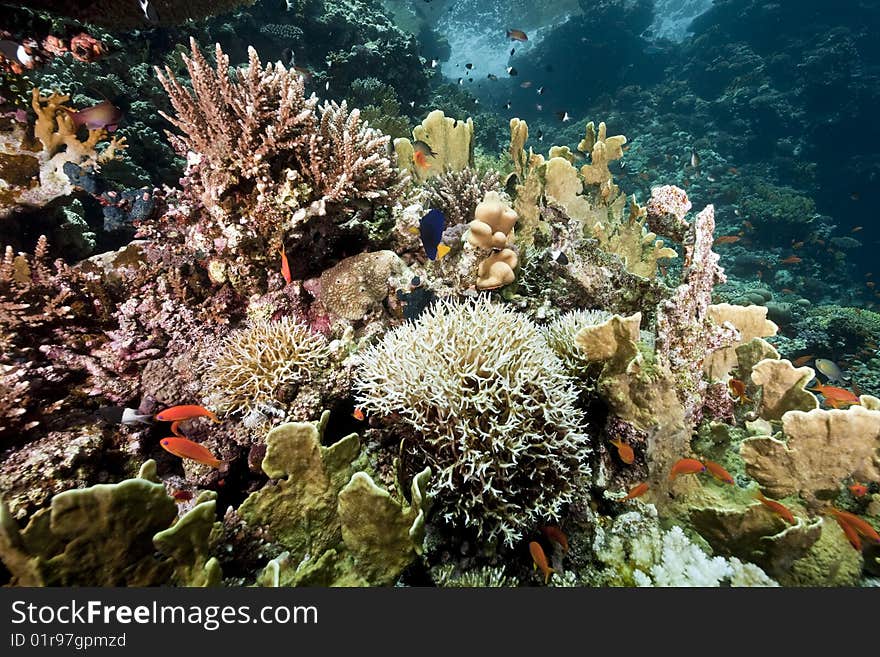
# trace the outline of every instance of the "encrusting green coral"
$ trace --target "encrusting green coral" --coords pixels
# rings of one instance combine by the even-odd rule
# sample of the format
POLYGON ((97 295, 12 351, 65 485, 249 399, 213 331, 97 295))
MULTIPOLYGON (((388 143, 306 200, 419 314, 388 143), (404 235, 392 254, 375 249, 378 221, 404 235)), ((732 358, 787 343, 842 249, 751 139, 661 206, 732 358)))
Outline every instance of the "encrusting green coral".
POLYGON ((49 507, 34 514, 25 528, 20 530, 4 503, 0 502, 0 559, 11 573, 15 584, 26 586, 143 586, 169 584, 204 586, 219 584, 221 572, 218 561, 209 555, 209 539, 214 528, 215 502, 210 495, 175 523, 178 507, 156 478, 156 463, 148 460, 142 467, 138 477, 115 484, 103 484, 56 494, 49 507))
POLYGON ((430 488, 443 519, 457 527, 472 527, 484 542, 502 538, 511 545, 537 523, 559 518, 564 505, 582 498, 590 471, 588 463, 589 439, 582 431, 583 415, 575 406, 577 394, 560 361, 531 319, 485 299, 464 302, 440 301, 414 321, 388 332, 379 343, 360 353, 355 385, 358 402, 368 414, 397 417, 391 429, 401 434, 403 461, 416 470, 428 466, 436 473, 430 488))
POLYGON ((330 413, 326 411, 318 422, 284 424, 271 431, 266 438, 267 451, 261 467, 268 476, 277 481, 250 495, 239 509, 239 514, 249 526, 265 528, 272 542, 286 550, 261 575, 260 582, 271 585, 313 585, 358 586, 391 584, 422 549, 425 516, 428 500, 424 488, 431 471, 423 470, 413 480, 411 505, 403 505, 377 486, 365 472, 358 471, 353 462, 361 452, 357 434, 350 434, 327 448, 321 444, 330 413))

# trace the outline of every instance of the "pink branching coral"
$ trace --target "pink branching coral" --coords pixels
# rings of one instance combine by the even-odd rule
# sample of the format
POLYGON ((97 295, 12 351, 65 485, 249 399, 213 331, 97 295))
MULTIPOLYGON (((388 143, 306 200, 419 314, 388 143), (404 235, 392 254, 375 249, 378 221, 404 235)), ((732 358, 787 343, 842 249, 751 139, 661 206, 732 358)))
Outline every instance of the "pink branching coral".
MULTIPOLYGON (((117 379, 114 373, 105 368, 94 354, 105 340, 103 331, 112 321, 112 303, 98 275, 68 266, 59 260, 52 269, 47 263, 48 246, 45 236, 38 240, 33 256, 15 255, 11 247, 7 247, 0 263, 0 401, 0 423, 7 429, 31 429, 40 422, 40 416, 59 411, 70 399, 70 384, 84 381, 87 388, 117 379)), ((110 389, 117 383, 108 383, 110 389)))
POLYGON ((707 313, 714 285, 726 282, 724 271, 718 264, 719 256, 712 251, 715 223, 713 206, 709 205, 697 215, 685 245, 686 256, 684 264, 683 283, 677 287, 671 299, 661 303, 658 310, 656 343, 658 356, 672 373, 677 394, 685 409, 686 418, 696 423, 700 418, 707 385, 703 375, 705 357, 712 351, 730 345, 737 336, 735 329, 717 327, 707 313))
POLYGON ((212 68, 191 39, 192 56, 183 56, 192 81, 192 92, 176 79, 169 69, 157 72, 177 115, 164 115, 182 134, 169 136, 174 146, 189 162, 184 188, 209 212, 211 224, 197 226, 188 237, 189 245, 212 255, 228 248, 235 251, 242 242, 249 242, 252 252, 276 251, 285 237, 289 243, 299 236, 298 229, 313 217, 341 212, 343 202, 392 203, 400 189, 399 173, 387 155, 389 138, 361 122, 359 110, 349 111, 345 104, 325 103, 319 110, 316 96, 305 97, 303 77, 297 72, 269 62, 264 68, 254 48, 249 48, 249 65, 228 76, 229 58, 216 46, 217 69, 212 68))

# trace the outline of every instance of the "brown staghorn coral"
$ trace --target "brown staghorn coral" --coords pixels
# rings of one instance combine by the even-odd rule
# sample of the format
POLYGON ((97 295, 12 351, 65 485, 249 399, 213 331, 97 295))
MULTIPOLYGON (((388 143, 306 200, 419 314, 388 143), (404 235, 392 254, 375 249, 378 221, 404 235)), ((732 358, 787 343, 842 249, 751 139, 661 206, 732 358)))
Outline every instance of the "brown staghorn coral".
POLYGON ((216 356, 204 378, 208 398, 221 412, 247 414, 255 410, 275 407, 294 395, 300 385, 309 381, 326 365, 329 355, 326 339, 319 334, 312 333, 306 325, 296 322, 287 316, 277 320, 259 320, 244 328, 231 332, 217 347, 216 356))
POLYGON ((473 168, 466 168, 459 171, 448 171, 426 181, 425 186, 429 192, 428 203, 430 207, 441 210, 446 217, 448 226, 469 223, 472 219, 477 206, 483 199, 486 193, 492 191, 497 192, 501 191, 499 173, 491 169, 481 176, 473 168))
POLYGON ((435 474, 428 487, 445 521, 462 528, 472 527, 484 542, 502 538, 510 545, 540 522, 559 518, 564 505, 582 499, 590 470, 588 462, 589 439, 581 427, 585 418, 576 407, 577 394, 558 357, 546 342, 539 328, 530 319, 483 298, 467 302, 441 301, 410 322, 386 334, 381 342, 359 353, 355 385, 359 405, 368 413, 397 418, 392 426, 403 436, 403 460, 412 475, 428 465, 435 474))
POLYGON ((686 418, 691 422, 698 422, 701 417, 702 402, 707 386, 704 376, 704 362, 713 351, 732 345, 740 336, 734 327, 715 325, 708 310, 714 285, 726 282, 724 271, 718 264, 719 257, 712 249, 715 222, 713 205, 709 205, 698 214, 690 228, 685 247, 686 253, 682 282, 675 290, 672 299, 660 304, 657 321, 657 353, 659 361, 671 371, 677 394, 685 409, 686 418))
POLYGON ((163 114, 183 135, 170 135, 173 146, 190 161, 190 173, 196 175, 202 203, 220 219, 230 214, 250 214, 250 220, 278 232, 293 210, 303 210, 302 214, 324 214, 326 204, 350 200, 393 199, 400 177, 387 155, 388 138, 362 123, 358 109, 350 112, 345 104, 324 103, 318 116, 316 96, 305 97, 303 76, 276 63, 263 66, 254 48, 249 48, 249 66, 237 70, 233 78, 228 77, 229 59, 217 43, 215 53, 218 66, 213 70, 192 39, 192 55, 183 57, 192 81, 193 92, 182 85, 168 68, 156 71, 175 109, 176 118, 163 114))
POLYGON ((356 230, 380 205, 394 205, 405 181, 388 156, 388 138, 362 121, 358 110, 331 102, 319 107, 316 96, 305 97, 302 75, 277 63, 263 66, 254 48, 249 49, 249 64, 228 76, 229 57, 216 47, 217 66, 213 69, 192 40, 192 54, 183 58, 192 79, 192 92, 169 71, 157 72, 177 115, 165 117, 183 134, 169 136, 175 149, 189 161, 183 184, 184 194, 196 202, 182 222, 178 222, 184 243, 180 251, 205 253, 214 282, 230 282, 238 292, 249 295, 258 292, 254 282, 264 279, 266 268, 277 270, 277 251, 285 243, 293 277, 301 280, 317 273, 342 232, 356 230), (360 220, 342 225, 353 215, 360 220))
POLYGON ((229 77, 229 57, 216 45, 216 70, 204 58, 195 41, 190 39, 191 56, 182 56, 192 81, 192 91, 185 87, 166 66, 165 74, 157 68, 158 78, 168 94, 177 116, 162 115, 180 131, 182 135, 169 134, 169 139, 180 155, 187 157, 201 193, 201 200, 213 212, 221 212, 214 207, 234 185, 245 185, 253 192, 259 180, 272 181, 273 167, 294 165, 298 169, 306 169, 305 152, 316 122, 315 111, 318 101, 316 97, 305 98, 303 77, 278 65, 269 64, 263 68, 255 50, 249 49, 249 66, 236 70, 234 80, 229 77))

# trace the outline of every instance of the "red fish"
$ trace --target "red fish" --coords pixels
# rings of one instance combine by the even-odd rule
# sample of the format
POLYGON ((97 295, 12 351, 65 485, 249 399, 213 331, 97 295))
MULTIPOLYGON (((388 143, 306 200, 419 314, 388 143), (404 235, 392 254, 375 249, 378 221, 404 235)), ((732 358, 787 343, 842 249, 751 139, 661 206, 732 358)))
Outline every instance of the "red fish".
POLYGON ((567 536, 559 527, 553 526, 545 526, 541 530, 548 539, 560 545, 566 554, 569 550, 569 546, 567 536))
POLYGON ((792 255, 780 261, 780 264, 797 264, 803 261, 799 256, 792 255))
POLYGON ((670 481, 674 480, 677 476, 684 474, 694 474, 706 471, 706 467, 701 461, 690 458, 683 458, 676 462, 670 470, 669 479, 670 481))
POLYGON ((623 462, 627 464, 632 464, 635 458, 633 449, 628 445, 618 438, 611 441, 611 444, 617 447, 618 455, 623 462))
POLYGON ((176 490, 170 495, 174 500, 178 502, 183 502, 191 500, 193 497, 193 493, 189 491, 183 490, 176 490))
POLYGON ((220 423, 220 421, 213 412, 201 406, 195 405, 180 405, 165 409, 155 416, 155 420, 173 422, 187 420, 199 417, 208 417, 213 423, 220 423))
POLYGON ((792 364, 796 367, 800 367, 807 364, 807 363, 815 358, 815 356, 811 354, 801 356, 794 360, 792 364))
POLYGON ((740 380, 732 377, 728 382, 728 387, 733 398, 742 403, 748 402, 752 401, 747 396, 745 383, 740 380))
POLYGON ((355 407, 354 411, 352 413, 352 417, 359 421, 363 421, 365 419, 365 415, 361 407, 355 407))
POLYGON ((766 507, 781 517, 790 524, 797 524, 793 514, 786 506, 779 502, 766 498, 761 492, 759 488, 755 493, 755 496, 758 501, 766 507))
POLYGON ((740 241, 741 237, 736 235, 730 235, 726 236, 721 236, 714 240, 713 246, 716 246, 726 244, 732 244, 740 241))
POLYGON ((506 37, 509 39, 522 42, 528 41, 528 37, 524 31, 517 29, 508 29, 506 32, 506 37))
POLYGON ((880 545, 880 534, 868 523, 857 515, 840 510, 832 506, 828 509, 834 515, 838 522, 842 521, 849 525, 860 535, 865 538, 868 538, 880 545))
POLYGON ((848 487, 851 493, 856 497, 863 497, 868 493, 868 488, 866 485, 856 482, 848 487))
POLYGON ((850 391, 840 387, 817 384, 815 387, 806 389, 813 392, 817 392, 823 395, 826 403, 833 408, 838 408, 842 406, 855 405, 860 404, 860 400, 855 394, 850 391))
POLYGON ((631 488, 628 493, 621 501, 633 499, 642 495, 649 489, 649 485, 647 482, 643 482, 631 488))
POLYGON ((181 458, 188 459, 213 467, 218 468, 222 462, 218 459, 206 448, 202 445, 184 438, 174 437, 166 437, 161 440, 160 444, 164 449, 172 454, 181 458))
POLYGON ((282 245, 280 249, 281 263, 281 273, 283 277, 287 284, 291 284, 292 278, 288 260, 283 245, 282 245))
POLYGON ((532 540, 529 545, 529 550, 534 562, 535 568, 540 568, 545 578, 545 584, 547 584, 551 573, 556 571, 550 567, 546 556, 540 544, 532 540))
POLYGON ((715 478, 724 483, 735 485, 735 482, 732 476, 719 464, 709 460, 705 460, 704 463, 707 471, 715 478))

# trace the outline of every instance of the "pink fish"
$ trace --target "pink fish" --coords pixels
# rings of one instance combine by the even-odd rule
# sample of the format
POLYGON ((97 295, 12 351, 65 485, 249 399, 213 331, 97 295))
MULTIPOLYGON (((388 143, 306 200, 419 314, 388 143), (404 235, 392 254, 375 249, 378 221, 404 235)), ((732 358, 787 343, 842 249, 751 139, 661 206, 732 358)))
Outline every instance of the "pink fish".
POLYGON ((110 102, 106 100, 91 107, 75 111, 68 108, 72 119, 77 128, 84 126, 91 130, 104 128, 109 132, 115 131, 123 116, 122 111, 110 102))

